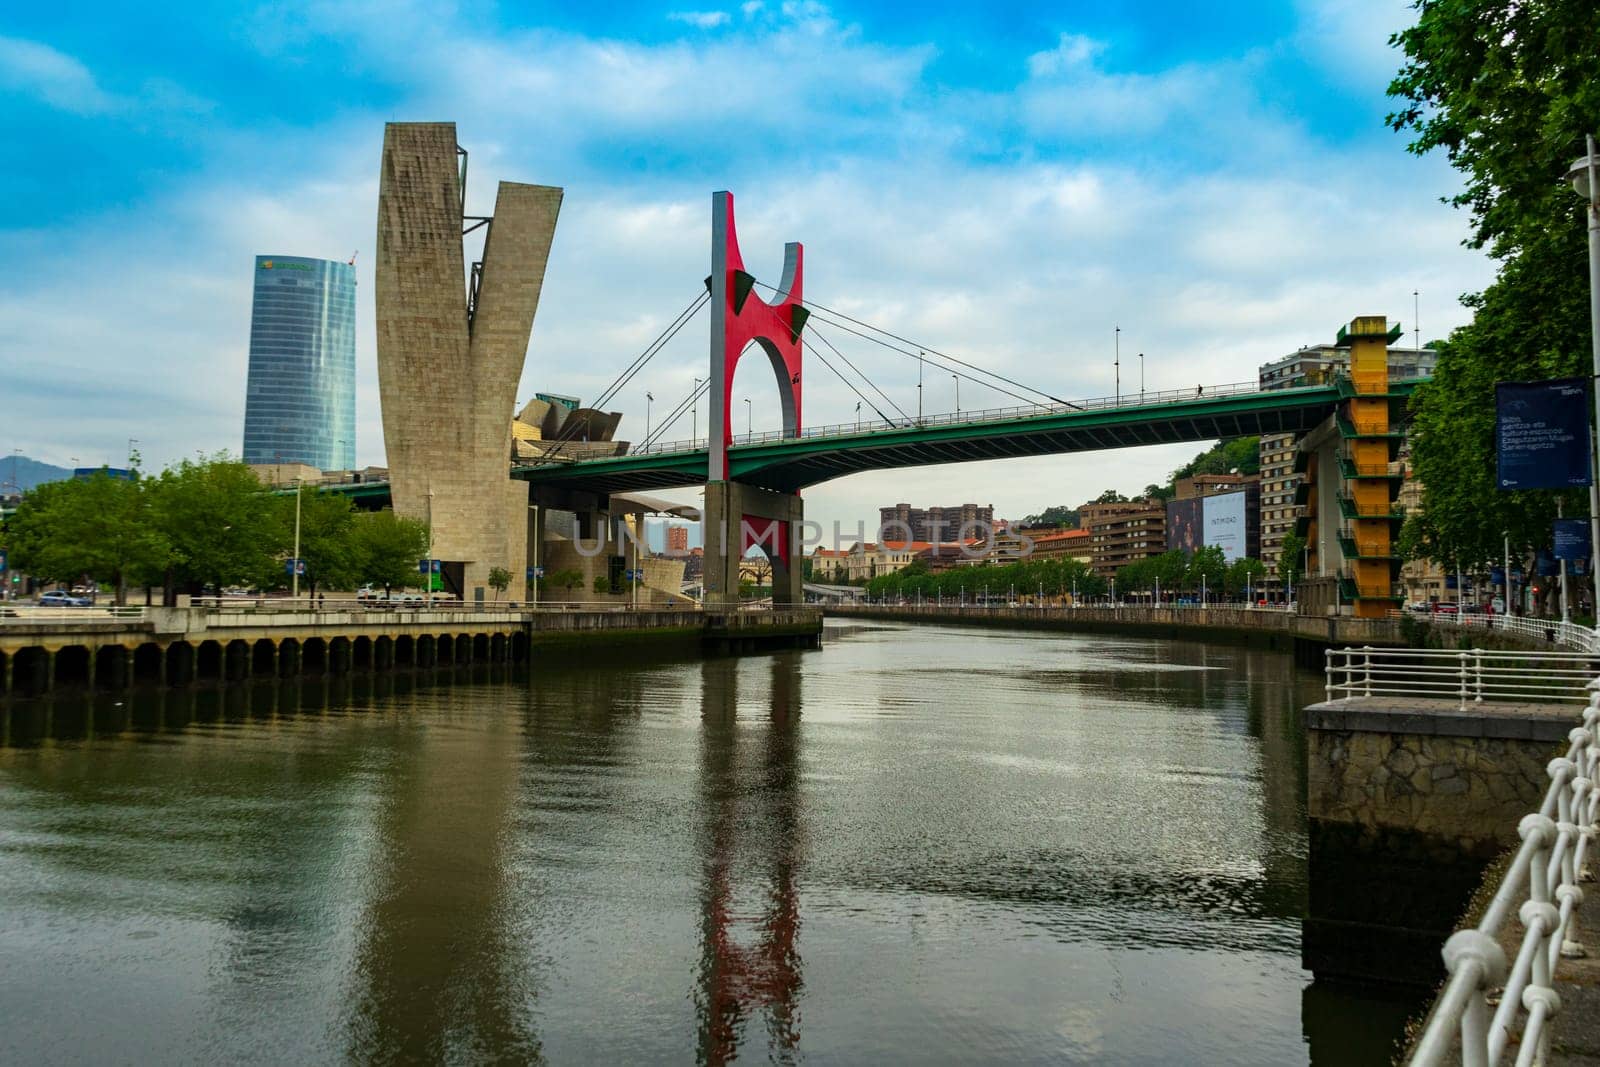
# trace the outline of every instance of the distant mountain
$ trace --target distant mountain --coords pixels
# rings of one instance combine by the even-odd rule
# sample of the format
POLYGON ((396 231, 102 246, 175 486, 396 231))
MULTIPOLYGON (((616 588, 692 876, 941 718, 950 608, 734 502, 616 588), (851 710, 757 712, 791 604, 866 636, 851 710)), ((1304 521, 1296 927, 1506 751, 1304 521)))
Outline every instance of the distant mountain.
POLYGON ((25 492, 40 484, 70 478, 73 470, 16 455, 0 456, 0 495, 9 495, 20 492, 25 492))

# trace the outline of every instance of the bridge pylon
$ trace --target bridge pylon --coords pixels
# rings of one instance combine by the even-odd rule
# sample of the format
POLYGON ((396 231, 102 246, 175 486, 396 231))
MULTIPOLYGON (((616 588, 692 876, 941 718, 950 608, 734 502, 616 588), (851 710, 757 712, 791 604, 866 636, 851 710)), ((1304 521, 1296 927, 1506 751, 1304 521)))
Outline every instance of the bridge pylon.
POLYGON ((775 303, 769 304, 755 293, 755 278, 745 270, 736 235, 733 194, 723 190, 713 194, 712 269, 707 282, 711 297, 710 362, 711 402, 708 468, 704 512, 704 584, 707 606, 730 607, 739 601, 741 562, 749 548, 760 547, 770 561, 774 604, 800 603, 802 564, 799 536, 804 508, 799 493, 782 493, 729 480, 728 451, 735 442, 730 419, 734 373, 740 356, 758 347, 766 356, 775 376, 782 409, 784 438, 800 435, 802 387, 802 332, 808 313, 802 303, 803 248, 799 243, 788 242, 775 303))

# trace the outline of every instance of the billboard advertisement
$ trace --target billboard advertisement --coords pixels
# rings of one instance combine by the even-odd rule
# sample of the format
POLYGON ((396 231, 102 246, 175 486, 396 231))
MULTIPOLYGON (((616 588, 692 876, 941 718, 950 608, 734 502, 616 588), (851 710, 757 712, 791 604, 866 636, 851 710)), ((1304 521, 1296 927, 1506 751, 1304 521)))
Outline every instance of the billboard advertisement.
POLYGON ((1570 378, 1526 383, 1502 382, 1496 384, 1496 424, 1497 484, 1500 489, 1564 488, 1591 484, 1588 437, 1588 389, 1584 378, 1570 378))
POLYGON ((1220 546, 1226 561, 1231 562, 1245 557, 1247 552, 1246 492, 1240 491, 1202 497, 1203 546, 1220 546))
POLYGON ((1588 520, 1578 519, 1558 519, 1553 523, 1554 559, 1574 561, 1587 558, 1590 553, 1590 529, 1588 520))
POLYGON ((1167 546, 1169 550, 1178 549, 1189 555, 1203 545, 1203 538, 1201 497, 1167 501, 1167 546))

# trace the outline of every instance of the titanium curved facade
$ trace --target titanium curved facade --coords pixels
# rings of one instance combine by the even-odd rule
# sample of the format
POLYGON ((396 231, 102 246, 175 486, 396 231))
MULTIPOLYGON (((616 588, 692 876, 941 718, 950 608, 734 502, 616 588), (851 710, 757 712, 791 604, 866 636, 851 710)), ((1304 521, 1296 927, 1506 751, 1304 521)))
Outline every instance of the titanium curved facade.
POLYGON ((355 464, 355 273, 352 264, 288 256, 260 256, 256 257, 243 452, 246 464, 302 463, 324 470, 352 469, 355 464))

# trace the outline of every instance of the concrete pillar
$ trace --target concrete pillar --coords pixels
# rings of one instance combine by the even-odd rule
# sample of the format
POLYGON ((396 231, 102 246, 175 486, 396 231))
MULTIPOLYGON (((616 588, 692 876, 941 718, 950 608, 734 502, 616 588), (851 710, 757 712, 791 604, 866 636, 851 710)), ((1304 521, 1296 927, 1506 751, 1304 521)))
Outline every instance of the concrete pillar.
POLYGON ((120 646, 118 659, 119 667, 117 687, 123 691, 132 688, 134 681, 134 663, 136 651, 134 646, 125 646, 120 646))
POLYGON ((803 500, 796 494, 780 493, 735 482, 709 482, 705 491, 705 548, 703 578, 707 608, 731 608, 739 603, 739 565, 746 549, 746 537, 763 546, 771 561, 774 605, 802 604, 802 561, 799 526, 803 520, 803 500))
POLYGON ((55 649, 44 649, 44 660, 45 668, 43 674, 43 684, 40 691, 47 692, 54 688, 55 678, 56 657, 57 653, 55 649))
POLYGON ((0 693, 11 694, 14 690, 14 669, 15 653, 0 653, 0 693))
POLYGON ((96 685, 98 649, 91 647, 85 647, 86 654, 86 687, 92 693, 95 689, 96 685))

